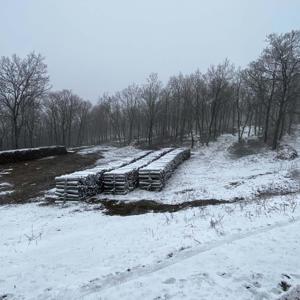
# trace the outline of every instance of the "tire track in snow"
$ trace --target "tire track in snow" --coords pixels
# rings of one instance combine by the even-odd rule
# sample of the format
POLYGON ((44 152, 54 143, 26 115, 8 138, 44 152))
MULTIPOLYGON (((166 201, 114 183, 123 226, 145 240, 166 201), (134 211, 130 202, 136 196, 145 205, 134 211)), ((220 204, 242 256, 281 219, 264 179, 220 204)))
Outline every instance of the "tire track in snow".
POLYGON ((295 223, 300 221, 300 216, 290 221, 278 222, 276 224, 261 228, 242 234, 236 234, 229 237, 229 238, 218 241, 212 242, 202 246, 194 247, 193 249, 180 252, 176 255, 162 262, 147 266, 143 267, 138 267, 134 268, 129 272, 124 272, 117 275, 107 276, 107 278, 98 280, 96 279, 92 282, 85 285, 81 287, 81 291, 79 291, 80 296, 79 298, 85 297, 102 291, 111 288, 118 286, 164 269, 188 259, 201 254, 222 246, 228 244, 254 236, 271 231, 278 228, 288 226, 295 223))

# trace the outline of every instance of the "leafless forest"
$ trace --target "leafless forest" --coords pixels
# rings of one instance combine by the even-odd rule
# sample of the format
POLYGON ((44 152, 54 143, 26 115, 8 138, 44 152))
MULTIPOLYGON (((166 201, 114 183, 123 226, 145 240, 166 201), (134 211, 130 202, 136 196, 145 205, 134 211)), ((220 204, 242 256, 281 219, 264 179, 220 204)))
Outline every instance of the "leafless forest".
POLYGON ((76 146, 112 141, 119 141, 122 145, 140 141, 150 145, 166 141, 180 143, 188 134, 193 144, 196 140, 207 144, 223 133, 234 133, 241 139, 246 127, 275 149, 283 135, 290 132, 293 124, 299 122, 300 70, 300 31, 294 31, 284 34, 270 34, 266 40, 266 46, 259 57, 244 69, 237 68, 228 59, 217 65, 213 65, 204 73, 197 71, 188 75, 179 74, 170 78, 167 84, 163 85, 156 74, 151 74, 143 85, 132 84, 123 90, 112 95, 102 95, 95 106, 69 90, 52 91, 44 56, 32 52, 26 58, 21 58, 16 55, 0 58, 0 149, 5 149, 56 144, 76 146))

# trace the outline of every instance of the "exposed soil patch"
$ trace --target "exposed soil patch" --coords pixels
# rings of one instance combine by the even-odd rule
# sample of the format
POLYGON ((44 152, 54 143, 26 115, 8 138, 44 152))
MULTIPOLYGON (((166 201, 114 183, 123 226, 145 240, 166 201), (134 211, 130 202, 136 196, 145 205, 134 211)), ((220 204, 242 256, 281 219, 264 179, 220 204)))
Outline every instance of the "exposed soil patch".
POLYGON ((274 191, 272 192, 262 192, 257 195, 254 199, 248 199, 248 200, 243 197, 238 197, 234 198, 229 201, 220 199, 206 199, 186 201, 186 202, 175 204, 168 204, 157 202, 154 200, 147 200, 145 199, 131 202, 122 200, 103 199, 91 198, 85 202, 91 204, 101 204, 92 209, 97 210, 103 210, 105 214, 111 216, 115 215, 124 216, 136 215, 150 213, 172 213, 189 208, 198 207, 202 207, 212 205, 218 205, 243 201, 258 201, 263 199, 265 200, 274 197, 274 196, 298 194, 298 191, 274 191))
MULTIPOLYGON (((243 197, 236 197, 230 200, 214 199, 206 199, 186 201, 186 202, 175 204, 167 204, 158 202, 154 200, 148 200, 146 199, 129 202, 128 200, 114 200, 106 198, 104 199, 99 199, 95 197, 92 197, 83 202, 91 204, 84 208, 84 210, 100 210, 104 212, 104 214, 112 216, 116 215, 121 216, 127 216, 151 213, 171 213, 190 208, 197 207, 203 207, 211 205, 218 205, 238 202, 266 200, 275 196, 299 194, 299 191, 278 191, 267 191, 261 192, 253 199, 247 199, 243 197)), ((38 205, 43 206, 60 206, 63 202, 63 206, 68 205, 68 201, 64 202, 53 199, 46 199, 38 205)), ((81 209, 75 209, 74 212, 81 212, 81 209)))
POLYGON ((294 191, 276 190, 271 190, 269 191, 258 191, 257 195, 255 199, 256 200, 263 199, 267 199, 271 198, 275 196, 280 196, 295 195, 299 193, 299 190, 294 191))
POLYGON ((199 200, 195 200, 182 203, 178 204, 167 204, 161 203, 151 200, 142 200, 131 202, 103 199, 105 200, 99 200, 98 203, 101 203, 101 209, 104 209, 104 213, 108 215, 116 215, 123 216, 136 215, 148 213, 167 213, 167 212, 171 213, 188 208, 194 207, 198 207, 212 205, 221 205, 219 204, 229 203, 229 201, 212 199, 199 200))
POLYGON ((80 170, 85 169, 95 163, 97 159, 101 158, 101 154, 96 154, 80 155, 76 153, 68 153, 68 154, 51 157, 24 162, 13 163, 2 165, 0 169, 1 173, 0 182, 7 182, 12 185, 14 192, 8 195, 0 196, 0 204, 17 203, 23 203, 28 201, 32 198, 39 196, 44 191, 55 187, 54 177, 80 170))

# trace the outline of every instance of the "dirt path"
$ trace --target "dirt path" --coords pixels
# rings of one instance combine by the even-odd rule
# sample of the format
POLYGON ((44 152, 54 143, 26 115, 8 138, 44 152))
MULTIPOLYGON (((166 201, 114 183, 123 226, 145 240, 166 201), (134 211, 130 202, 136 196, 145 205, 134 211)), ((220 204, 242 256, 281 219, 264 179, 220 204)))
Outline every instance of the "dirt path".
POLYGON ((10 194, 2 195, 0 193, 0 204, 15 203, 23 203, 28 202, 31 198, 39 196, 42 192, 55 187, 55 183, 54 178, 61 175, 83 169, 93 165, 97 159, 101 158, 101 153, 82 155, 75 153, 69 153, 64 155, 46 157, 44 158, 25 162, 11 163, 12 164, 1 165, 0 170, 0 184, 8 183, 12 186, 7 187, 8 190, 13 190, 14 192, 10 194))

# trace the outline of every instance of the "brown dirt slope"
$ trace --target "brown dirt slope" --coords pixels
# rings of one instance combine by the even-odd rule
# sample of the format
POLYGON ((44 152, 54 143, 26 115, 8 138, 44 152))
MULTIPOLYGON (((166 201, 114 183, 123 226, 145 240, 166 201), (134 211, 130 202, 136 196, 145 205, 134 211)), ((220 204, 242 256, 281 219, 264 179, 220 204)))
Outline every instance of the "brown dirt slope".
POLYGON ((85 169, 94 164, 97 159, 101 158, 101 154, 80 155, 76 153, 70 153, 51 157, 24 162, 12 163, 1 165, 0 170, 1 177, 0 178, 0 183, 7 182, 14 187, 5 189, 15 191, 9 195, 0 195, 0 204, 17 203, 23 203, 27 202, 32 198, 42 195, 42 192, 55 187, 54 177, 79 170, 85 169))

